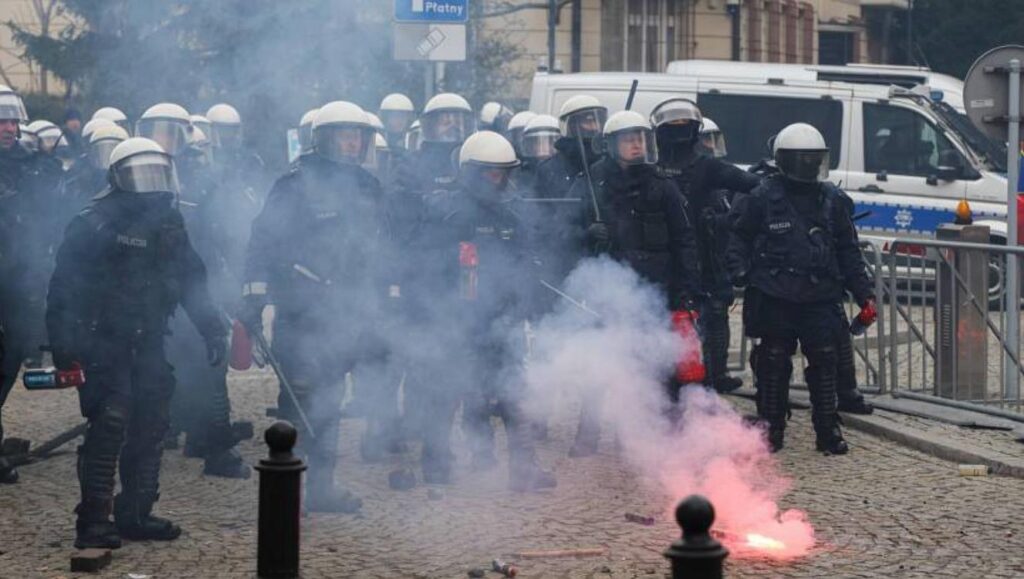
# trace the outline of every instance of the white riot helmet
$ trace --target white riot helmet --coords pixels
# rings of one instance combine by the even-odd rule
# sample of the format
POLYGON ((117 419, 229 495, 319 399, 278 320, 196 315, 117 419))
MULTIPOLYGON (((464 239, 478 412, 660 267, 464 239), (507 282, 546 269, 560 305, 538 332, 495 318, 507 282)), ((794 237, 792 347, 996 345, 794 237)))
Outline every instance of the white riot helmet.
POLYGON ((127 131, 118 125, 112 123, 100 126, 93 131, 88 141, 88 148, 87 155, 89 163, 95 168, 103 170, 109 169, 111 153, 115 147, 129 138, 127 131))
POLYGON ((386 140, 382 134, 376 133, 374 136, 374 145, 368 152, 366 161, 363 164, 364 168, 379 173, 387 170, 390 165, 390 161, 391 151, 386 140))
POLYGON ((700 135, 701 145, 715 158, 723 158, 727 156, 727 151, 725 137, 717 124, 711 118, 704 117, 700 135))
POLYGON ((161 103, 148 108, 136 123, 136 135, 157 142, 165 152, 173 157, 182 152, 187 146, 189 130, 191 126, 189 113, 181 106, 171 103, 161 103))
POLYGON ((212 142, 205 131, 195 124, 190 132, 188 144, 191 150, 198 155, 199 160, 204 164, 209 164, 213 162, 213 147, 212 142))
POLYGON ((129 129, 129 125, 127 117, 121 110, 114 107, 102 107, 94 112, 91 118, 92 120, 99 119, 103 119, 108 120, 120 126, 127 131, 129 129))
POLYGON ((18 137, 18 142, 26 149, 32 152, 37 152, 39 149, 39 140, 37 135, 29 130, 28 125, 19 122, 18 137))
POLYGON ((113 125, 115 126, 119 126, 109 119, 101 118, 94 118, 87 122, 82 128, 81 135, 82 141, 88 143, 92 133, 101 127, 113 125))
POLYGON ((521 165, 510 142, 498 133, 490 131, 480 131, 466 139, 459 151, 459 178, 466 185, 470 187, 472 192, 481 192, 487 189, 504 190, 507 185, 511 171, 521 165))
POLYGON ((699 108, 693 101, 683 98, 672 98, 662 102, 655 107, 650 116, 650 124, 655 128, 662 145, 693 145, 698 141, 703 120, 703 116, 699 108))
POLYGON ((657 164, 658 152, 654 132, 648 120, 635 111, 621 111, 611 116, 606 123, 603 130, 603 135, 608 156, 619 163, 625 165, 657 164))
POLYGON ((140 194, 169 193, 176 196, 180 190, 173 159, 157 142, 146 138, 136 137, 127 139, 114 148, 109 157, 109 182, 113 188, 124 192, 140 194))
POLYGON ((393 93, 384 97, 381 102, 379 108, 379 116, 385 127, 386 133, 394 135, 398 135, 406 133, 415 119, 415 109, 413 103, 406 95, 399 93, 393 93))
POLYGON ((209 108, 205 116, 209 119, 212 125, 212 132, 209 136, 214 147, 233 149, 240 147, 242 136, 242 120, 237 110, 229 104, 221 103, 209 108))
POLYGON ((211 133, 212 135, 212 124, 210 120, 203 115, 197 114, 192 114, 190 117, 190 122, 193 127, 201 130, 205 134, 208 139, 211 133))
POLYGON ((492 101, 484 104, 480 111, 478 126, 478 130, 488 130, 503 134, 506 132, 509 122, 513 115, 513 111, 499 102, 492 101))
POLYGON ((773 155, 776 165, 783 175, 795 181, 812 183, 827 180, 830 163, 830 151, 821 133, 814 127, 805 123, 795 123, 784 128, 775 138, 773 146, 773 155))
POLYGON ((312 132, 313 120, 319 109, 311 109, 301 117, 298 132, 300 147, 302 153, 307 153, 313 151, 312 132))
POLYGON ((369 123, 377 133, 383 134, 385 132, 385 128, 380 118, 376 115, 368 111, 365 111, 366 116, 369 123))
POLYGON ((21 98, 14 90, 5 85, 0 85, 0 120, 14 120, 20 123, 28 123, 28 116, 25 107, 21 98))
POLYGON ((36 120, 27 125, 28 132, 35 135, 38 141, 38 150, 48 154, 53 153, 59 140, 63 135, 62 130, 55 124, 47 120, 36 120))
POLYGON ((462 143, 475 129, 473 111, 468 102, 462 97, 453 93, 442 93, 431 98, 424 109, 421 119, 422 136, 423 142, 462 143))
POLYGON ((536 161, 541 161, 549 158, 555 154, 555 143, 561 136, 558 120, 551 115, 536 115, 527 125, 522 135, 520 153, 524 158, 536 161))
POLYGON ((603 106, 597 98, 587 95, 578 95, 570 98, 562 105, 559 114, 560 131, 563 136, 587 139, 595 137, 600 134, 608 116, 607 108, 603 106))
POLYGON ((360 165, 366 160, 368 152, 373 146, 373 137, 375 130, 371 125, 365 111, 355 104, 345 101, 335 101, 322 106, 314 117, 312 131, 315 152, 325 159, 339 163, 360 165))
POLYGON ((415 120, 410 126, 405 138, 405 148, 409 151, 419 151, 423 138, 421 125, 419 120, 415 120))
POLYGON ((531 120, 538 115, 530 111, 521 111, 513 116, 509 121, 507 129, 507 137, 517 152, 521 152, 522 136, 525 129, 531 120))

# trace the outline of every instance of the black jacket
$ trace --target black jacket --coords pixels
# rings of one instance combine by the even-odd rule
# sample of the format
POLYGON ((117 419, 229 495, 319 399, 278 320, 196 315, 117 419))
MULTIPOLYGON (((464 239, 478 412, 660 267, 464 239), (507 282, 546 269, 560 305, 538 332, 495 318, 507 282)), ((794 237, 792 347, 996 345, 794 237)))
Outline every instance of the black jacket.
MULTIPOLYGON (((538 165, 536 172, 535 187, 537 197, 552 198, 562 198, 569 197, 575 181, 583 176, 584 158, 580 141, 572 138, 562 137, 555 142, 556 154, 538 165)), ((586 162, 592 164, 598 161, 599 157, 584 143, 582 149, 586 151, 586 162)))
MULTIPOLYGON (((601 213, 600 220, 607 224, 610 237, 608 247, 591 246, 591 254, 607 253, 613 258, 629 265, 648 281, 662 287, 667 293, 670 307, 677 308, 701 296, 699 257, 694 228, 683 197, 674 183, 652 166, 636 166, 623 169, 615 162, 607 158, 593 165, 592 172, 596 197, 601 213)), ((592 203, 582 202, 585 227, 597 221, 592 203)), ((571 195, 590 196, 581 189, 587 186, 581 181, 575 185, 571 195)))
POLYGON ((271 301, 277 306, 279 314, 328 315, 333 319, 354 307, 371 309, 381 292, 378 259, 382 240, 386 231, 386 220, 378 181, 360 166, 336 164, 314 155, 307 155, 275 183, 262 210, 254 222, 246 256, 245 283, 267 283, 271 301))
POLYGON ((57 252, 56 267, 50 283, 47 299, 46 324, 54 351, 82 354, 97 344, 130 343, 145 336, 162 336, 167 330, 167 320, 178 305, 182 305, 201 334, 208 340, 226 336, 226 330, 221 314, 214 306, 208 292, 205 267, 191 244, 181 213, 174 206, 170 196, 144 196, 115 190, 95 201, 71 221, 57 252))
POLYGON ((849 205, 838 188, 829 183, 812 184, 796 183, 780 175, 767 178, 750 194, 737 199, 731 218, 733 225, 727 255, 729 269, 737 285, 749 285, 773 297, 797 303, 829 302, 842 300, 845 291, 849 291, 860 304, 873 295, 872 284, 865 270, 863 258, 851 218, 849 205))

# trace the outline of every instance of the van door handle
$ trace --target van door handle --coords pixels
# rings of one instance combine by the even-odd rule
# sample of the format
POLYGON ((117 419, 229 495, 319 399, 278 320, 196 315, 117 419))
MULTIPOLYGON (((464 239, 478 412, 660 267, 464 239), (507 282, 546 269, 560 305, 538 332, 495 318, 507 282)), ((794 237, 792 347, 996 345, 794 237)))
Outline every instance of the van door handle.
POLYGON ((884 193, 884 190, 877 186, 872 184, 868 184, 857 189, 860 192, 884 193))

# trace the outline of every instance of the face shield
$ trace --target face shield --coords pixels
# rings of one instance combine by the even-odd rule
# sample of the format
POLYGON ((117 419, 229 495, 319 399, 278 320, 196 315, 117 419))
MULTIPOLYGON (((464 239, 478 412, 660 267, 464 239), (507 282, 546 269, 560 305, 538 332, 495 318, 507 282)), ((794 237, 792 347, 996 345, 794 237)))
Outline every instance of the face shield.
POLYGON ((0 119, 7 120, 14 120, 23 123, 27 123, 28 116, 22 100, 16 93, 2 93, 0 96, 0 119))
POLYGON ((422 130, 419 128, 413 128, 406 134, 405 147, 408 151, 414 152, 420 150, 420 146, 422 142, 422 130))
POLYGON ((312 123, 304 125, 301 125, 298 130, 300 149, 303 152, 307 152, 312 151, 313 147, 312 138, 312 123))
POLYGON ((630 130, 624 130, 608 136, 608 154, 616 161, 624 165, 632 165, 657 164, 658 154, 653 132, 648 129, 639 128, 630 130))
POLYGON ((720 131, 711 131, 700 134, 700 138, 701 146, 712 156, 716 158, 724 158, 727 154, 725 139, 724 134, 720 131))
POLYGON ((150 152, 132 156, 118 163, 112 170, 114 185, 119 189, 126 192, 142 194, 157 193, 169 193, 176 196, 179 192, 179 185, 172 158, 165 154, 150 152))
POLYGON ((569 137, 580 137, 587 139, 595 137, 599 135, 607 119, 607 110, 602 107, 578 111, 568 115, 564 118, 560 119, 560 129, 562 134, 569 137))
POLYGON ((789 150, 783 149, 776 152, 775 159, 778 169, 787 177, 795 181, 812 183, 826 180, 829 174, 830 154, 828 150, 789 150))
POLYGON ((403 134, 407 132, 412 123, 415 119, 415 113, 411 111, 381 110, 379 116, 387 134, 403 134))
POLYGON ((242 141, 242 126, 229 124, 212 123, 211 130, 212 130, 211 141, 213 147, 222 149, 233 150, 240 148, 242 141))
POLYGON ((482 198, 491 198, 506 191, 510 181, 510 177, 514 167, 503 167, 474 163, 466 163, 460 168, 459 181, 473 194, 482 198))
POLYGON ((556 131, 552 129, 550 130, 537 130, 523 135, 520 150, 523 157, 539 161, 547 159, 555 154, 555 142, 562 136, 556 131))
POLYGON ((423 141, 428 142, 461 143, 474 129, 474 117, 471 111, 453 109, 431 111, 423 115, 421 120, 423 141))
POLYGON ((109 169, 109 164, 110 155, 114 148, 123 141, 116 139, 104 139, 94 142, 89 145, 88 155, 88 159, 91 166, 97 169, 105 170, 109 169))
POLYGON ((338 124, 320 126, 313 131, 314 149, 322 158, 338 163, 360 165, 366 161, 369 152, 372 148, 374 130, 367 126, 338 124))
POLYGON ((154 119, 139 119, 137 126, 137 136, 151 139, 157 142, 170 156, 175 156, 184 150, 187 145, 188 138, 187 131, 189 125, 183 121, 163 118, 154 119))
POLYGON ((62 131, 57 127, 50 127, 43 130, 38 133, 39 145, 41 151, 47 153, 53 153, 57 146, 63 135, 62 131))

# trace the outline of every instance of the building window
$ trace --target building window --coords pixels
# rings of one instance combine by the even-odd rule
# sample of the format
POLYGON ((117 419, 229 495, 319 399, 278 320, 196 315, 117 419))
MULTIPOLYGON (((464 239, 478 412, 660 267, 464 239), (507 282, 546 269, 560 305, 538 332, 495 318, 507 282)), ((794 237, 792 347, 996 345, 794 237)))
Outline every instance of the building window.
POLYGON ((829 31, 819 31, 819 63, 825 65, 845 65, 852 62, 857 62, 856 39, 856 34, 851 32, 829 31))
MULTIPOLYGON (((625 18, 620 20, 622 29, 622 42, 618 45, 622 51, 621 61, 625 64, 624 69, 628 71, 649 72, 660 72, 664 70, 668 62, 677 59, 677 50, 681 36, 679 28, 682 22, 682 11, 684 2, 680 0, 625 0, 625 18)), ((609 61, 616 60, 613 56, 609 61)))

